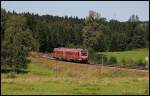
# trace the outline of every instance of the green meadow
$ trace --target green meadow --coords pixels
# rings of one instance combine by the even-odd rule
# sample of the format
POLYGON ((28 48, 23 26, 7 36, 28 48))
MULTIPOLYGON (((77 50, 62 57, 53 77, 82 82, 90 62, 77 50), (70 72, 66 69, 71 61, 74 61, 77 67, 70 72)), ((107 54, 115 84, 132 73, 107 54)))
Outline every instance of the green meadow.
POLYGON ((114 52, 99 52, 100 54, 104 54, 108 56, 112 56, 116 57, 119 62, 121 62, 122 59, 126 59, 126 60, 130 59, 137 60, 145 60, 145 57, 149 57, 149 53, 148 49, 144 48, 142 49, 137 49, 129 51, 114 52))
POLYGON ((31 62, 28 67, 26 73, 14 74, 14 76, 11 76, 10 73, 1 73, 1 91, 2 95, 16 95, 20 94, 29 95, 50 95, 64 94, 66 95, 70 94, 70 95, 74 94, 77 95, 88 94, 92 95, 96 94, 117 95, 145 95, 149 94, 149 86, 148 73, 133 72, 117 70, 118 69, 113 69, 103 68, 100 72, 98 67, 91 67, 84 65, 74 64, 76 63, 65 62, 52 60, 39 58, 37 57, 30 57, 31 62))

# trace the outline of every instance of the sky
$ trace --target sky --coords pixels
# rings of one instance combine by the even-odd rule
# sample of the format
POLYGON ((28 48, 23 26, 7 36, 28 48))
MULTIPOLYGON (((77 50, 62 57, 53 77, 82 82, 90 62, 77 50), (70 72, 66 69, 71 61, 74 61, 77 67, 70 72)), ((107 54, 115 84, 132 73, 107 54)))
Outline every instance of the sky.
POLYGON ((77 16, 80 18, 84 18, 89 15, 88 14, 89 10, 92 10, 97 12, 101 14, 101 16, 106 18, 107 20, 114 19, 121 21, 127 21, 132 14, 137 14, 139 17, 141 21, 148 21, 149 19, 149 1, 1 1, 1 8, 3 8, 7 10, 12 12, 13 10, 18 13, 25 12, 36 13, 34 14, 44 15, 49 14, 47 15, 62 16, 77 16))

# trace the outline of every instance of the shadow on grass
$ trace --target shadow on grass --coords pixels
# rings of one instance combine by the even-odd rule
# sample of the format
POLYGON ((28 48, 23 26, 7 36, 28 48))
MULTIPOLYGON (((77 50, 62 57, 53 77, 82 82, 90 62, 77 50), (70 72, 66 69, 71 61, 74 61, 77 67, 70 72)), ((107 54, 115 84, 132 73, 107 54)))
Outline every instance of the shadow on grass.
POLYGON ((70 60, 58 59, 55 60, 59 61, 63 61, 73 63, 75 63, 79 64, 77 63, 83 64, 87 64, 87 62, 86 61, 82 61, 70 60))
POLYGON ((24 70, 15 70, 15 71, 11 69, 4 69, 6 70, 2 69, 1 68, 1 73, 10 73, 14 72, 18 74, 25 74, 29 72, 30 71, 24 70))

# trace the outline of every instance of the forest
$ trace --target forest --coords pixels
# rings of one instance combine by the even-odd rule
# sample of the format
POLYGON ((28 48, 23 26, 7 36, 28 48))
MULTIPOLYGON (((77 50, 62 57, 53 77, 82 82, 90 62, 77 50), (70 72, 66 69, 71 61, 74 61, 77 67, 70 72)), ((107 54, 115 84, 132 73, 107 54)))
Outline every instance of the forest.
POLYGON ((81 48, 93 49, 98 52, 105 52, 122 51, 131 50, 137 48, 149 48, 149 21, 140 21, 140 17, 138 15, 132 14, 127 21, 121 22, 117 20, 113 19, 108 21, 105 17, 102 17, 100 13, 90 10, 88 16, 84 18, 72 17, 64 16, 64 17, 49 15, 40 15, 27 12, 21 13, 16 13, 15 11, 11 12, 5 10, 1 8, 1 49, 1 69, 5 70, 10 69, 14 70, 14 71, 27 68, 27 63, 30 61, 26 59, 26 57, 30 51, 48 52, 52 52, 55 47, 81 48))

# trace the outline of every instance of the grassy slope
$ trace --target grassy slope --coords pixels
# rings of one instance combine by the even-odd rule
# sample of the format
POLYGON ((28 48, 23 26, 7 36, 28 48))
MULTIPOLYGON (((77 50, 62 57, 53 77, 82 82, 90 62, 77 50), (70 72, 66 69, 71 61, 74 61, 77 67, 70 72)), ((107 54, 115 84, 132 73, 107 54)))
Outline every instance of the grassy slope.
POLYGON ((116 57, 119 62, 120 64, 122 59, 127 59, 125 60, 129 59, 136 60, 145 60, 145 57, 148 56, 149 56, 149 52, 148 49, 144 48, 142 49, 136 49, 131 51, 127 51, 115 52, 98 52, 104 54, 108 56, 112 56, 116 57))
POLYGON ((81 66, 82 65, 70 64, 66 64, 60 63, 62 64, 57 65, 57 76, 55 66, 56 62, 44 59, 36 58, 31 58, 33 62, 29 64, 28 73, 16 75, 16 78, 13 78, 7 77, 7 74, 2 74, 1 83, 1 90, 2 94, 54 94, 148 94, 149 84, 148 80, 148 76, 144 73, 137 73, 121 71, 112 70, 108 69, 104 69, 102 74, 100 74, 98 69, 97 68, 81 66))

